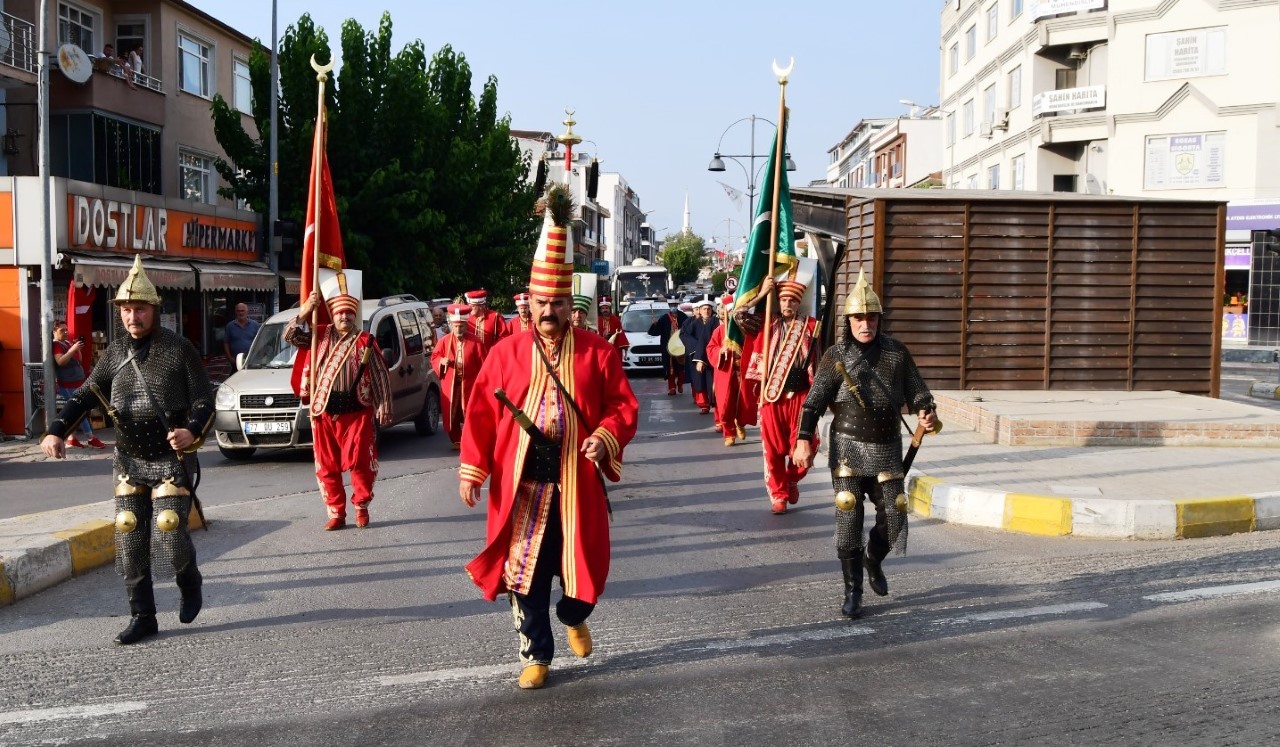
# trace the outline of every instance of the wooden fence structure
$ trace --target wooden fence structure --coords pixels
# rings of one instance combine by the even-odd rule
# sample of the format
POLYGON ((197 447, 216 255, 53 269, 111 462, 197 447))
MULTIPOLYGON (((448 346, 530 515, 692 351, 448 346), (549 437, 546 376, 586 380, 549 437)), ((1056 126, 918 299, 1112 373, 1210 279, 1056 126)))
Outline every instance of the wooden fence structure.
POLYGON ((791 191, 797 228, 831 240, 834 249, 824 264, 833 323, 862 267, 886 306, 885 330, 907 343, 931 388, 942 390, 1167 390, 1218 397, 1225 216, 1224 202, 1146 199, 1055 193, 943 190, 851 190, 797 187, 791 191))

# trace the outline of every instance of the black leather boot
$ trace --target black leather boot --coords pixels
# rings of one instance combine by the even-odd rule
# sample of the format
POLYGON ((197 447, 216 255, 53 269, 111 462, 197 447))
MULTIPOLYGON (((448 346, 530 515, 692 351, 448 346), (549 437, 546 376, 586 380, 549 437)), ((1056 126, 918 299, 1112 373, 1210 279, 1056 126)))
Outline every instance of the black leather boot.
POLYGON ((155 604, 151 577, 148 573, 141 576, 126 578, 126 586, 129 599, 131 618, 129 625, 114 638, 114 642, 121 645, 130 645, 157 634, 158 626, 155 614, 155 604))
POLYGON ((189 624, 195 620, 202 608, 202 577, 194 562, 177 575, 176 581, 181 593, 182 600, 179 615, 179 621, 184 624, 189 624))
POLYGON ((887 579, 884 574, 880 560, 875 559, 869 549, 865 556, 865 565, 868 577, 868 583, 874 593, 880 596, 886 596, 888 593, 887 579))
POLYGON ((845 593, 841 611, 845 616, 855 619, 861 616, 861 605, 863 593, 863 570, 861 564, 861 551, 838 551, 842 569, 845 593))

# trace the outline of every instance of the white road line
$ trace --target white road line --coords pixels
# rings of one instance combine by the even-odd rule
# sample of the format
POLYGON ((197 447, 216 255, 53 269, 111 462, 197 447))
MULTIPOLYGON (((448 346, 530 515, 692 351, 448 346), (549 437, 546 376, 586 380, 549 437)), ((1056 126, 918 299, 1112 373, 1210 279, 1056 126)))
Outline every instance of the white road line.
POLYGON ((467 667, 378 677, 375 682, 382 686, 392 686, 418 684, 431 684, 463 680, 471 681, 518 673, 518 664, 514 663, 499 665, 467 667))
POLYGON ((834 640, 847 637, 873 634, 875 629, 859 626, 831 628, 792 633, 782 633, 762 636, 754 638, 719 641, 714 641, 700 647, 705 650, 714 650, 721 651, 772 646, 785 646, 802 642, 828 640, 834 640))
POLYGON ((80 718, 95 718, 147 710, 147 704, 142 702, 121 702, 86 706, 74 706, 6 712, 0 712, 0 724, 19 724, 80 718))
POLYGON ((1155 602, 1179 602, 1213 598, 1258 593, 1280 590, 1280 580, 1200 588, 1174 592, 1169 592, 1143 596, 1144 600, 1155 602))
POLYGON ((1098 602, 1082 602, 1017 609, 1012 609, 978 613, 952 618, 941 619, 934 622, 934 626, 952 625, 1003 620, 1030 617, 1067 614, 1104 608, 1106 604, 1098 602))

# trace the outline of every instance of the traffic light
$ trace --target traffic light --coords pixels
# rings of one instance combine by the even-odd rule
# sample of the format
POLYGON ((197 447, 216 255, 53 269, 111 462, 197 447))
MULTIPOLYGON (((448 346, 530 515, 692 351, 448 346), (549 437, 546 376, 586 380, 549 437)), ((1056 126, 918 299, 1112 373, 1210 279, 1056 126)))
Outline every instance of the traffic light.
POLYGON ((280 239, 280 249, 282 253, 291 253, 300 247, 300 242, 301 236, 298 223, 292 220, 277 219, 274 224, 274 235, 280 239))

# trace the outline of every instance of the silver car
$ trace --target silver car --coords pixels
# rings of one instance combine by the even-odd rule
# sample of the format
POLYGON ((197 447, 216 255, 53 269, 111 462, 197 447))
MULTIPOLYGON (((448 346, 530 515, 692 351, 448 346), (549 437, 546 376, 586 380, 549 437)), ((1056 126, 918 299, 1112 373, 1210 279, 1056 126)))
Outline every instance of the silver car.
MULTIPOLYGON (((296 350, 283 339, 286 326, 298 313, 296 308, 273 315, 261 326, 247 354, 237 355, 236 372, 220 385, 216 393, 214 430, 220 452, 229 459, 246 459, 259 449, 310 448, 313 439, 307 410, 291 389, 291 375, 296 350)), ((440 383, 430 364, 432 344, 430 307, 411 296, 401 295, 362 303, 363 329, 371 332, 379 345, 390 374, 393 424, 412 421, 419 435, 432 435, 440 426, 440 383)))

